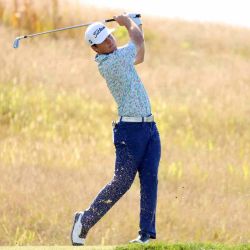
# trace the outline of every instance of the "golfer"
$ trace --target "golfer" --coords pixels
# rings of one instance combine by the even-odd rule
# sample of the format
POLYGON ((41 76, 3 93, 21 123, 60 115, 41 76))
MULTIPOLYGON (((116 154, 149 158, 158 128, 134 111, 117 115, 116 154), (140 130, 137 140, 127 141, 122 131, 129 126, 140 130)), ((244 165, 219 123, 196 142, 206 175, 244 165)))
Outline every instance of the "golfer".
POLYGON ((114 18, 120 26, 125 26, 129 34, 130 42, 123 47, 117 48, 116 41, 111 32, 103 23, 96 22, 88 27, 85 33, 85 37, 86 41, 97 54, 95 58, 100 73, 106 81, 107 85, 117 104, 119 117, 117 122, 113 123, 114 143, 116 151, 116 157, 114 175, 110 183, 103 188, 87 210, 75 214, 71 237, 72 245, 84 245, 86 237, 89 231, 130 188, 138 171, 140 182, 140 221, 138 237, 130 242, 141 243, 147 243, 151 239, 156 239, 156 230, 155 223, 157 198, 158 170, 161 152, 161 148, 159 135, 151 110, 150 102, 145 89, 135 69, 135 65, 143 62, 145 49, 141 21, 139 18, 133 17, 133 14, 114 16, 114 18))

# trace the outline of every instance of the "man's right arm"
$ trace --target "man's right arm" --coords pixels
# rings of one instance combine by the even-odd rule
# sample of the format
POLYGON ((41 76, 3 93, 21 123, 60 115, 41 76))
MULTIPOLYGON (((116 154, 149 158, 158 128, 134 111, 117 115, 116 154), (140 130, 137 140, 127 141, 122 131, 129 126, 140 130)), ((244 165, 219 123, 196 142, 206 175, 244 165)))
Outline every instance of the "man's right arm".
POLYGON ((138 64, 143 62, 144 60, 145 49, 144 44, 144 39, 141 27, 140 28, 133 22, 131 18, 130 18, 126 15, 119 15, 121 16, 116 16, 113 18, 117 21, 119 25, 124 26, 125 26, 128 31, 131 41, 135 44, 137 52, 136 55, 135 59, 134 64, 138 64))

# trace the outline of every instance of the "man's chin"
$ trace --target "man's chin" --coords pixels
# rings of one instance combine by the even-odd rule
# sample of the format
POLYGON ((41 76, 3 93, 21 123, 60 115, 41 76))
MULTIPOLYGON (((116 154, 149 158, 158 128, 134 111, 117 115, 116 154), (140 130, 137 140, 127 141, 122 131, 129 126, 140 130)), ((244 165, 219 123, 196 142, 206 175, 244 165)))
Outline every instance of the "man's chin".
POLYGON ((116 47, 115 47, 111 49, 110 53, 112 53, 118 48, 116 47))

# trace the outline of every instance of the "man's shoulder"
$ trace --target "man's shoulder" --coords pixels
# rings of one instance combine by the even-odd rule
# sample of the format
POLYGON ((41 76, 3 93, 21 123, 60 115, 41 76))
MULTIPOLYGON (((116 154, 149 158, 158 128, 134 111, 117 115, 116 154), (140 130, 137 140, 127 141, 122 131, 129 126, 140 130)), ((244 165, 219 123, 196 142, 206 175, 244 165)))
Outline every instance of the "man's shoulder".
POLYGON ((95 58, 95 60, 98 64, 98 66, 100 70, 104 70, 108 68, 112 68, 114 70, 118 68, 118 67, 122 67, 126 66, 123 64, 133 64, 136 53, 135 45, 131 42, 123 46, 119 47, 114 51, 112 53, 106 54, 97 54, 95 58))
POLYGON ((125 44, 125 45, 118 48, 119 52, 123 53, 123 52, 127 54, 134 54, 136 50, 136 48, 135 44, 131 41, 129 43, 125 44))
POLYGON ((128 43, 118 48, 120 49, 124 49, 131 48, 135 47, 135 44, 131 41, 128 42, 128 43))

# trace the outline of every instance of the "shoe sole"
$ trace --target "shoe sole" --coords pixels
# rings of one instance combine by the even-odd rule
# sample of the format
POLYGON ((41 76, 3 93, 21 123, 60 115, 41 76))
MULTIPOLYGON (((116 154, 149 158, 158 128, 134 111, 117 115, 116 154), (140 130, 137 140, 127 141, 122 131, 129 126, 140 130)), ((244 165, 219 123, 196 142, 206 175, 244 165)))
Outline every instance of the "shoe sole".
POLYGON ((72 230, 71 233, 71 242, 73 246, 83 246, 83 244, 75 243, 73 241, 73 233, 75 225, 78 219, 81 214, 80 213, 76 213, 74 217, 72 230))
POLYGON ((130 241, 129 244, 148 244, 149 242, 149 240, 148 240, 144 242, 142 241, 130 241))

